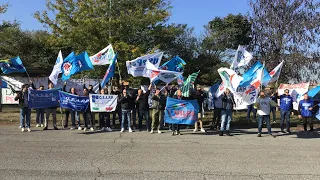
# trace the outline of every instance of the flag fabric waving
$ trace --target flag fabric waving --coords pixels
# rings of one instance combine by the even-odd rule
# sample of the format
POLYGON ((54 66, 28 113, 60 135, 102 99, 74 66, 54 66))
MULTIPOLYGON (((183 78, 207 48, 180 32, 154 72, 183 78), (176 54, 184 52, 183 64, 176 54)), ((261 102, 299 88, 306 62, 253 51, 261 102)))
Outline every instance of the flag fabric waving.
POLYGON ((102 50, 100 51, 96 54, 92 56, 90 56, 90 61, 91 61, 93 65, 100 65, 111 64, 113 59, 115 55, 115 53, 111 44, 110 44, 102 50))
POLYGON ((176 56, 170 60, 166 62, 162 65, 159 68, 159 69, 164 70, 180 72, 183 72, 184 68, 184 65, 186 65, 186 62, 178 56, 176 56))
POLYGON ((243 46, 239 45, 237 50, 236 53, 233 63, 231 65, 231 69, 233 69, 237 67, 245 66, 245 65, 249 64, 249 63, 253 57, 252 54, 245 50, 245 48, 243 46))
POLYGON ((284 61, 283 61, 277 66, 269 73, 271 78, 269 82, 274 82, 278 80, 281 72, 282 66, 283 68, 284 61))
POLYGON ((197 77, 200 72, 200 71, 193 73, 190 75, 188 77, 184 82, 182 88, 181 87, 182 92, 182 96, 187 97, 191 96, 190 95, 190 91, 191 85, 193 85, 197 77))
POLYGON ((228 88, 232 93, 235 93, 237 88, 242 80, 243 78, 240 76, 234 71, 230 69, 226 68, 220 68, 219 67, 218 72, 222 80, 224 88, 228 88))
POLYGON ((154 82, 155 79, 160 80, 166 83, 169 83, 176 79, 176 78, 182 74, 182 72, 169 71, 165 70, 160 70, 154 65, 151 62, 147 61, 146 64, 145 68, 143 72, 143 76, 145 77, 149 77, 150 78, 150 82, 154 82))
POLYGON ((212 86, 209 88, 208 99, 208 109, 214 109, 214 101, 215 95, 220 85, 220 82, 219 81, 217 82, 212 86))
POLYGON ((262 68, 257 71, 257 75, 255 79, 253 80, 249 86, 247 86, 245 92, 243 94, 243 100, 249 104, 250 104, 254 103, 258 96, 261 85, 263 80, 264 74, 264 64, 262 68))
POLYGON ((63 59, 61 50, 60 50, 54 66, 52 72, 49 77, 49 79, 55 86, 57 83, 58 78, 59 74, 62 72, 61 68, 62 70, 63 59))
MULTIPOLYGON (((249 86, 252 82, 253 81, 257 78, 257 72, 263 68, 263 64, 260 63, 260 61, 258 61, 242 75, 243 80, 240 82, 239 87, 245 87, 249 86)), ((265 67, 263 71, 263 75, 262 84, 265 86, 267 86, 271 78, 271 77, 265 67)))
POLYGON ((27 71, 26 70, 19 56, 14 58, 4 60, 0 60, 0 65, 1 69, 4 74, 8 74, 18 72, 22 73, 27 71))
POLYGON ((177 81, 178 85, 181 85, 179 86, 183 85, 184 79, 183 75, 182 74, 177 77, 177 81))
POLYGON ((117 60, 117 54, 116 54, 113 59, 106 72, 103 78, 101 83, 101 87, 104 87, 109 80, 114 76, 115 72, 115 68, 117 60))
POLYGON ((320 86, 318 86, 308 91, 308 96, 313 98, 315 96, 320 92, 320 86))
POLYGON ((84 52, 76 56, 74 52, 71 52, 64 60, 62 64, 62 80, 65 81, 67 80, 73 75, 84 70, 88 70, 93 69, 93 66, 90 60, 87 52, 84 52))
POLYGON ((159 67, 163 54, 163 52, 159 52, 159 53, 150 54, 136 58, 136 59, 130 61, 126 61, 126 63, 128 74, 130 74, 135 77, 142 76, 147 62, 151 62, 157 69, 159 67))

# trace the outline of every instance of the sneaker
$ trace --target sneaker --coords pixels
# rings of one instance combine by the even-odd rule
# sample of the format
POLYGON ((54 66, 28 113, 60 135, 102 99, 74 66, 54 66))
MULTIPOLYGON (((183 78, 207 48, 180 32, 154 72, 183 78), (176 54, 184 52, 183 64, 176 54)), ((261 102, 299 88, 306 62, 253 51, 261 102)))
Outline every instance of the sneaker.
POLYGON ((257 137, 261 137, 261 135, 262 134, 258 133, 257 137))
POLYGON ((41 127, 44 127, 43 123, 42 125, 41 123, 41 127))
POLYGON ((152 130, 151 129, 150 134, 153 134, 154 132, 154 130, 152 130))
POLYGON ((158 134, 161 134, 162 133, 159 129, 158 132, 158 134))
POLYGON ((92 131, 94 131, 94 128, 92 127, 89 129, 92 131))
POLYGON ((201 132, 205 132, 207 131, 203 128, 201 128, 201 132))
POLYGON ((21 127, 23 126, 19 126, 19 129, 23 128, 21 127))
POLYGON ((21 128, 21 132, 24 132, 26 130, 23 128, 21 128))
POLYGON ((103 126, 101 129, 101 131, 105 131, 106 130, 103 126))
POLYGON ((28 130, 26 131, 31 132, 31 129, 29 128, 26 129, 28 130))
POLYGON ((169 129, 169 132, 172 132, 172 129, 169 129))
POLYGON ((227 136, 231 136, 230 131, 227 131, 226 134, 227 136))
POLYGON ((123 129, 122 127, 120 132, 124 132, 124 127, 123 129))
POLYGON ((129 126, 129 132, 132 133, 133 132, 131 128, 129 126))
POLYGON ((172 136, 176 135, 174 134, 176 133, 172 132, 172 136))
POLYGON ((82 130, 86 131, 88 129, 86 127, 82 130))
POLYGON ((286 132, 289 134, 291 134, 291 131, 289 130, 286 132))
POLYGON ((74 130, 75 128, 76 127, 71 127, 70 130, 74 130))
POLYGON ((223 136, 223 131, 219 131, 219 136, 223 136))
POLYGON ((36 124, 36 127, 40 127, 40 125, 38 124, 36 124))
POLYGON ((105 129, 109 132, 112 132, 112 129, 109 127, 108 127, 105 129))
POLYGON ((42 130, 48 130, 48 127, 46 127, 42 130))
POLYGON ((195 128, 193 131, 193 132, 197 132, 199 130, 195 128))
POLYGON ((180 131, 178 131, 177 130, 176 135, 181 135, 180 131))
POLYGON ((60 130, 55 126, 54 126, 54 130, 60 130))
POLYGON ((281 130, 282 133, 287 133, 283 130, 281 130))
POLYGON ((82 129, 79 125, 78 130, 82 130, 82 129))

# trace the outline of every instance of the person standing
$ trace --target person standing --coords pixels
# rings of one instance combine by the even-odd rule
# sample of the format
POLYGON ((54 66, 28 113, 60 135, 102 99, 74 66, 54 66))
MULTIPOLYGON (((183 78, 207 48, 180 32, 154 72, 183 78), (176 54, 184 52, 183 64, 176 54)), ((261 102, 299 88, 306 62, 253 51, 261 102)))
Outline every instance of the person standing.
POLYGON ((125 128, 124 127, 125 123, 125 119, 126 119, 128 124, 128 128, 129 132, 132 132, 131 125, 131 117, 130 119, 131 114, 133 99, 127 94, 127 90, 125 89, 123 89, 122 95, 120 99, 119 98, 119 102, 121 105, 122 118, 121 127, 121 132, 124 132, 125 128))
MULTIPOLYGON (((53 120, 53 124, 54 130, 59 130, 56 125, 56 114, 57 110, 56 112, 57 107, 48 107, 47 109, 46 107, 46 112, 45 127, 43 130, 48 130, 48 126, 50 114, 52 115, 53 120)), ((51 81, 48 86, 50 88, 48 89, 53 89, 54 87, 53 83, 51 81)))
POLYGON ((309 97, 307 93, 305 94, 304 95, 304 99, 299 102, 298 111, 299 115, 299 119, 303 119, 304 131, 307 131, 307 124, 309 121, 310 131, 311 133, 313 130, 313 114, 312 112, 314 104, 313 100, 309 99, 309 97))
POLYGON ((257 137, 261 137, 262 127, 263 122, 266 122, 267 127, 268 131, 268 134, 272 136, 270 121, 270 111, 271 107, 276 107, 277 105, 276 103, 269 98, 264 95, 266 94, 262 91, 261 90, 259 98, 257 98, 256 102, 254 105, 254 106, 257 110, 258 116, 259 114, 258 123, 258 133, 257 137))
POLYGON ((232 119, 232 114, 233 108, 235 105, 234 97, 233 95, 228 88, 227 88, 222 96, 222 108, 221 125, 220 129, 219 136, 223 136, 224 131, 226 130, 226 135, 229 136, 230 136, 230 123, 232 119))
POLYGON ((149 105, 148 100, 150 93, 150 89, 151 91, 152 84, 150 84, 146 93, 143 93, 142 89, 140 89, 139 88, 137 97, 135 101, 138 105, 139 113, 139 120, 138 127, 140 132, 142 129, 142 121, 143 117, 145 118, 146 122, 146 128, 148 132, 151 130, 149 115, 149 105))
MULTIPOLYGON (((14 99, 15 101, 19 101, 20 113, 20 127, 22 132, 24 132, 26 127, 28 132, 31 132, 30 125, 31 114, 31 110, 28 106, 28 89, 29 85, 28 84, 24 84, 26 85, 23 85, 21 91, 17 92, 17 93, 16 97, 14 99)), ((11 86, 9 87, 12 89, 13 89, 11 86)), ((16 91, 13 90, 13 92, 16 92, 16 91)))
MULTIPOLYGON (((177 135, 181 135, 180 131, 180 127, 179 124, 171 124, 172 132, 172 136, 177 135)), ((174 100, 175 99, 183 100, 182 92, 181 89, 177 89, 176 91, 176 95, 173 96, 174 100)))
MULTIPOLYGON (((72 126, 70 129, 70 130, 74 130, 75 128, 75 127, 76 111, 71 109, 66 108, 65 111, 65 121, 64 128, 67 128, 68 126, 69 115, 71 116, 71 120, 72 126)), ((77 95, 76 91, 74 87, 72 87, 69 92, 70 94, 77 95)), ((65 82, 63 87, 63 91, 66 92, 67 92, 66 90, 67 82, 65 82)), ((81 128, 80 125, 79 127, 81 128)))
POLYGON ((164 96, 159 93, 161 93, 159 89, 156 89, 156 91, 154 95, 152 97, 152 121, 151 134, 153 133, 156 128, 159 134, 161 133, 160 128, 160 112, 163 107, 162 106, 161 108, 162 104, 160 106, 160 102, 163 101, 164 96))
MULTIPOLYGON (((88 117, 89 115, 88 120, 90 117, 91 126, 90 130, 93 131, 95 130, 95 113, 90 111, 92 110, 89 108, 88 108, 89 110, 88 117)), ((85 84, 84 83, 83 88, 88 90, 88 97, 90 93, 91 94, 96 94, 94 90, 93 89, 93 85, 89 85, 89 86, 87 89, 85 84)), ((101 86, 99 84, 99 90, 101 90, 101 86)))
POLYGON ((256 119, 256 112, 257 114, 255 107, 254 109, 254 104, 249 104, 251 105, 247 105, 247 121, 251 120, 250 119, 250 117, 251 111, 253 113, 253 117, 255 121, 256 119))
POLYGON ((291 112, 293 109, 293 99, 290 95, 289 93, 289 89, 285 89, 285 94, 281 95, 279 99, 280 99, 280 108, 281 120, 280 124, 281 132, 284 133, 285 133, 284 128, 284 121, 286 118, 286 128, 288 133, 292 133, 290 131, 290 116, 291 112))
POLYGON ((202 88, 198 87, 196 92, 195 93, 195 98, 197 101, 199 106, 198 117, 199 117, 197 122, 195 122, 195 130, 194 128, 193 132, 197 132, 198 130, 198 120, 200 124, 200 128, 201 132, 206 132, 204 128, 203 127, 203 120, 202 122, 203 114, 203 108, 204 98, 204 94, 201 89, 202 88))
POLYGON ((218 125, 220 122, 221 117, 222 105, 222 97, 221 95, 218 97, 215 96, 214 99, 214 113, 212 127, 214 129, 218 129, 218 125))
MULTIPOLYGON (((86 110, 82 112, 83 117, 84 121, 84 129, 82 130, 86 131, 88 128, 88 121, 90 114, 91 110, 90 112, 90 102, 86 110)), ((84 88, 83 91, 83 96, 89 97, 89 90, 86 88, 84 88)), ((79 124, 80 129, 81 131, 80 121, 79 124)), ((91 131, 93 131, 92 128, 91 131)))
MULTIPOLYGON (((271 111, 273 119, 274 124, 276 121, 276 108, 278 107, 271 107, 271 111)), ((275 92, 273 92, 270 97, 270 99, 276 103, 277 103, 278 98, 275 92)))
MULTIPOLYGON (((44 121, 44 115, 45 109, 43 108, 37 108, 36 111, 36 127, 44 127, 43 123, 44 121)), ((42 85, 41 85, 38 90, 44 90, 44 86, 42 85)))
MULTIPOLYGON (((110 127, 110 112, 99 112, 99 123, 101 131, 108 130, 106 131, 110 132, 113 130, 110 127)), ((109 94, 106 92, 109 90, 105 89, 101 89, 100 92, 101 95, 109 94)))
POLYGON ((163 130, 164 126, 164 113, 166 105, 167 98, 168 94, 168 91, 164 90, 164 93, 160 95, 159 108, 159 114, 160 130, 163 130))

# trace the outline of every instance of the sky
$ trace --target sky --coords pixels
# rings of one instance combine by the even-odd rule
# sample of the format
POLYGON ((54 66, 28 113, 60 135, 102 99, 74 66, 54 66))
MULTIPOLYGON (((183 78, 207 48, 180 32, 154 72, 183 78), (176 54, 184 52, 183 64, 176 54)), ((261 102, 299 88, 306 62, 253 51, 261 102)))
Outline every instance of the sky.
MULTIPOLYGON (((177 23, 188 24, 189 27, 194 27, 196 36, 201 34, 204 30, 203 26, 205 25, 216 16, 223 17, 229 14, 246 14, 249 10, 248 0, 196 0, 198 1, 190 0, 171 0, 171 5, 173 6, 172 13, 170 18, 169 23, 177 23)), ((9 3, 9 7, 8 11, 4 14, 0 14, 0 20, 8 20, 12 21, 16 19, 21 23, 21 28, 24 30, 35 30, 44 29, 42 24, 37 21, 32 15, 37 11, 42 11, 46 9, 45 4, 46 0, 0 0, 0 4, 9 3)))

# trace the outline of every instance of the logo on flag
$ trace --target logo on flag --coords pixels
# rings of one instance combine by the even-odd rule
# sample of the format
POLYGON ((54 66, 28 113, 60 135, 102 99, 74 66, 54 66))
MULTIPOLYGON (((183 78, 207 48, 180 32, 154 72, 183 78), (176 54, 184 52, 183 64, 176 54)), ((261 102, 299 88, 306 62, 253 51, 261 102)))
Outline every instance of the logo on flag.
POLYGON ((67 76, 69 76, 72 68, 72 64, 69 62, 67 62, 63 64, 64 75, 67 76))

